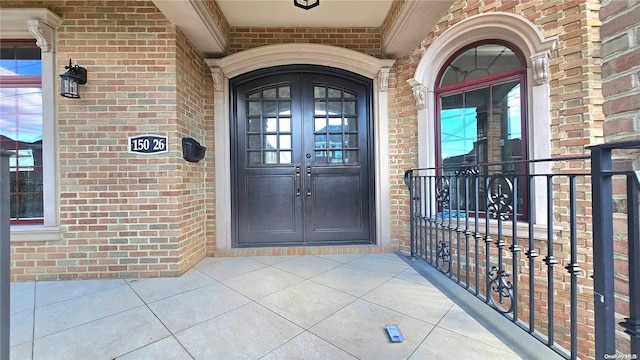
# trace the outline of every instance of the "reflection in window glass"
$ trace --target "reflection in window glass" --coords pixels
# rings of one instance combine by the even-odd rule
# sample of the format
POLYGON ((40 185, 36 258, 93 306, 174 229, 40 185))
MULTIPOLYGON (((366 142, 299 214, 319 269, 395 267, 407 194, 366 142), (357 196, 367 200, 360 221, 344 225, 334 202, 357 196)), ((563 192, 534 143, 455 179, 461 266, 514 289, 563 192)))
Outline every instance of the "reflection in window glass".
POLYGON ((10 174, 10 216, 12 222, 42 222, 44 215, 43 190, 43 130, 42 89, 41 84, 42 68, 40 54, 40 48, 33 43, 3 41, 0 50, 0 149, 12 151, 16 154, 9 158, 10 174))
POLYGON ((358 164, 358 144, 357 121, 358 117, 356 104, 357 100, 356 95, 338 88, 314 86, 314 100, 315 106, 314 117, 314 140, 315 156, 314 161, 316 165, 354 164, 358 164), (329 151, 322 150, 329 149, 329 151))
POLYGON ((246 152, 247 165, 252 166, 291 164, 293 144, 292 140, 291 99, 291 88, 287 85, 271 86, 246 94, 248 113, 245 130, 247 134, 246 152))
POLYGON ((280 118, 279 121, 279 131, 282 132, 290 132, 291 130, 291 119, 289 118, 280 118))

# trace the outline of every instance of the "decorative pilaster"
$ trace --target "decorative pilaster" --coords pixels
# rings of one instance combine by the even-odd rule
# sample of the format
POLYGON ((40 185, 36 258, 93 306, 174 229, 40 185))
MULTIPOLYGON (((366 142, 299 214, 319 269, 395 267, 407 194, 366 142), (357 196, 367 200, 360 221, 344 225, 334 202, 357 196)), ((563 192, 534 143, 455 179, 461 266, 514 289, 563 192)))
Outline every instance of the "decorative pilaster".
POLYGON ((415 99, 418 110, 422 110, 427 108, 427 88, 420 83, 414 79, 409 79, 408 82, 411 86, 413 91, 414 99, 415 99))
POLYGON ((531 56, 533 76, 534 81, 536 85, 540 85, 548 82, 549 78, 548 53, 539 54, 531 56))
POLYGON ((382 67, 379 72, 378 74, 379 88, 380 91, 385 92, 388 90, 388 85, 390 68, 388 67, 382 67))
POLYGON ((40 47, 42 52, 54 52, 55 36, 55 30, 50 26, 38 19, 31 20, 27 20, 27 24, 29 32, 37 39, 36 45, 40 47))

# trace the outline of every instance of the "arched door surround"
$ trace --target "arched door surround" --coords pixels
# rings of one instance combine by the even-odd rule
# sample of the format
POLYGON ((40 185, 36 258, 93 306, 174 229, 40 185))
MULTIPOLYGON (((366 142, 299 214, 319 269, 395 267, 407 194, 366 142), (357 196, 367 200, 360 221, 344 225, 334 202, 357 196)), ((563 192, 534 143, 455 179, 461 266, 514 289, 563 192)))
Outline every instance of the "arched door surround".
POLYGON ((378 246, 388 247, 390 242, 390 218, 387 213, 390 206, 389 184, 388 113, 387 83, 389 72, 395 60, 383 60, 352 50, 321 44, 278 44, 251 49, 230 55, 220 59, 208 59, 206 63, 210 66, 214 82, 215 159, 216 213, 216 248, 220 250, 228 250, 232 248, 231 179, 229 175, 231 171, 230 92, 229 79, 258 69, 283 65, 318 65, 347 70, 373 80, 373 131, 374 135, 373 146, 375 175, 375 236, 378 246))

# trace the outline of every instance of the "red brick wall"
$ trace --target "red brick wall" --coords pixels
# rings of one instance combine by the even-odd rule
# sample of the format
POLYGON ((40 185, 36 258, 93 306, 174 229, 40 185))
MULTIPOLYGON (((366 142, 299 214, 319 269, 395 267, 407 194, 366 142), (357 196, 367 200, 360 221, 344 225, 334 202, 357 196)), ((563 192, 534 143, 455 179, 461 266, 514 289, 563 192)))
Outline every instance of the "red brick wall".
POLYGON ((212 100, 207 67, 189 43, 150 1, 86 2, 69 1, 2 1, 2 7, 47 7, 64 19, 57 32, 57 69, 63 69, 69 58, 88 69, 88 83, 81 87, 82 99, 58 98, 58 129, 60 218, 63 240, 47 242, 12 242, 12 280, 46 280, 71 278, 173 276, 204 256, 205 236, 211 232, 204 223, 215 214, 206 210, 206 195, 208 163, 186 164, 182 157, 180 139, 187 135, 212 144, 212 129, 207 133, 204 122, 211 120, 212 100), (169 138, 169 153, 154 155, 140 155, 127 153, 127 137, 141 134, 162 134, 169 138))
POLYGON ((380 29, 376 28, 275 28, 253 27, 231 27, 229 42, 229 52, 233 53, 265 45, 289 43, 308 43, 323 44, 337 46, 357 51, 380 58, 383 58, 381 46, 381 38, 380 29))
MULTIPOLYGON (((206 159, 197 163, 178 161, 177 167, 180 183, 174 185, 179 194, 175 199, 181 208, 178 213, 177 228, 180 232, 178 239, 180 254, 180 267, 183 272, 205 257, 207 240, 214 239, 214 228, 207 225, 207 217, 214 216, 215 204, 212 200, 214 192, 210 171, 213 172, 213 136, 213 82, 209 67, 198 52, 191 44, 182 32, 177 30, 177 48, 176 59, 178 64, 177 71, 177 117, 175 121, 177 133, 184 137, 191 137, 207 148, 206 159)), ((213 249, 216 243, 208 245, 213 249)))
MULTIPOLYGON (((629 0, 603 1, 600 16, 602 23, 601 31, 603 60, 602 71, 605 121, 604 126, 604 134, 607 142, 634 140, 640 140, 640 47, 637 43, 640 39, 640 2, 629 0)), ((626 210, 627 200, 625 179, 618 177, 614 179, 614 207, 616 211, 614 218, 615 283, 616 299, 615 307, 617 316, 616 323, 623 321, 625 317, 629 317, 629 284, 628 273, 629 237, 627 231, 627 214, 626 210)), ((616 166, 626 170, 640 170, 640 153, 634 152, 614 153, 616 166)), ((618 324, 616 349, 623 354, 630 354, 629 336, 625 332, 618 324)))
MULTIPOLYGON (((602 142, 602 126, 603 122, 601 84, 600 77, 599 2, 591 0, 556 1, 550 2, 530 1, 488 0, 484 1, 457 1, 451 7, 448 14, 426 35, 424 43, 427 47, 448 28, 473 15, 497 11, 514 13, 525 17, 547 37, 558 36, 558 49, 551 53, 550 63, 551 113, 551 156, 588 154, 587 145, 602 142)), ((391 184, 392 244, 402 250, 408 251, 409 207, 406 187, 403 182, 404 170, 417 166, 418 152, 417 113, 414 103, 412 90, 406 79, 412 78, 420 58, 420 52, 401 56, 395 63, 396 87, 390 90, 394 103, 390 109, 391 184)), ((579 213, 583 214, 578 231, 580 264, 584 271, 579 277, 581 310, 579 314, 579 356, 587 358, 594 356, 593 339, 592 282, 590 278, 592 261, 591 252, 590 201, 579 200, 579 213)), ((568 244, 566 232, 559 232, 556 244, 556 255, 564 266, 567 259, 568 244)), ((589 170, 588 162, 568 162, 557 167, 557 171, 589 170)), ((558 292, 556 311, 565 312, 568 293, 564 290, 558 292)), ((568 349, 568 329, 557 329, 556 340, 568 349)), ((579 199, 590 199, 590 186, 588 182, 578 187, 579 199)), ((560 227, 568 220, 566 216, 558 216, 554 219, 560 227)), ((559 279, 565 279, 564 269, 559 264, 556 268, 559 279)), ((560 207, 567 206, 564 200, 555 205, 560 207)), ((562 191, 567 187, 563 184, 558 184, 558 189, 562 191)), ((567 213, 559 210, 558 214, 567 213)))

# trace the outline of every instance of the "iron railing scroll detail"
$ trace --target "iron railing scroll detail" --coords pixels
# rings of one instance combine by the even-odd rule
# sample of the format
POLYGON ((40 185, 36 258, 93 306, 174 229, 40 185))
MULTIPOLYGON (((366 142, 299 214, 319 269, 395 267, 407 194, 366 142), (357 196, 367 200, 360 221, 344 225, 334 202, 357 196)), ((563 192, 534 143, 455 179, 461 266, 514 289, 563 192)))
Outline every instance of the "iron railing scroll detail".
MULTIPOLYGON (((411 255, 425 261, 538 340, 569 360, 577 358, 577 294, 585 291, 579 285, 588 279, 579 263, 578 243, 576 217, 585 215, 583 206, 579 215, 575 200, 578 196, 577 184, 589 183, 590 172, 571 171, 564 174, 558 171, 551 172, 560 161, 588 162, 589 158, 585 156, 571 158, 484 164, 451 164, 438 168, 409 169, 405 174, 405 184, 409 187, 410 201, 410 219, 411 255), (561 259, 557 257, 557 249, 567 250, 566 243, 570 248, 561 259), (570 273, 568 277, 558 270, 560 264, 570 273), (529 173, 538 168, 550 169, 543 173, 529 173), (561 311, 562 324, 556 323, 561 311), (565 313, 570 313, 567 320, 565 313)), ((582 187, 580 196, 584 197, 585 191, 582 187)))

